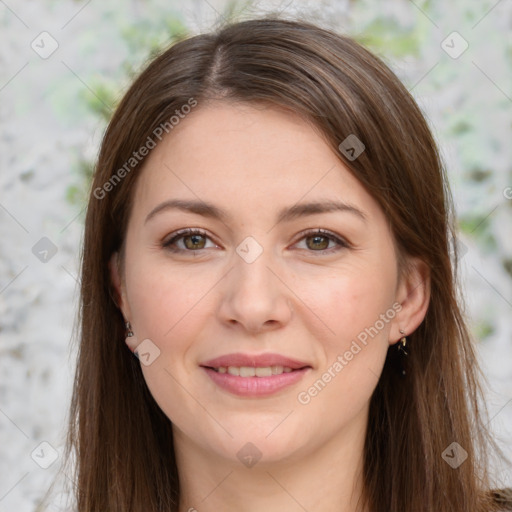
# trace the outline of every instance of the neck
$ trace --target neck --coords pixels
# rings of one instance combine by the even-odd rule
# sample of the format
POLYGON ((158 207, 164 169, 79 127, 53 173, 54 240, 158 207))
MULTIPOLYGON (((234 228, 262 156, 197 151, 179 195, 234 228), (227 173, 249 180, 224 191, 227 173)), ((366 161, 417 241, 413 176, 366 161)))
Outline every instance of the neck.
POLYGON ((180 503, 179 512, 227 512, 236 511, 253 512, 265 510, 264 512, 318 510, 326 512, 362 512, 357 503, 362 491, 363 450, 367 416, 365 414, 344 430, 321 445, 315 447, 307 454, 272 462, 264 462, 264 458, 249 469, 236 460, 228 459, 201 449, 181 432, 175 430, 176 459, 179 471, 180 487, 180 503))

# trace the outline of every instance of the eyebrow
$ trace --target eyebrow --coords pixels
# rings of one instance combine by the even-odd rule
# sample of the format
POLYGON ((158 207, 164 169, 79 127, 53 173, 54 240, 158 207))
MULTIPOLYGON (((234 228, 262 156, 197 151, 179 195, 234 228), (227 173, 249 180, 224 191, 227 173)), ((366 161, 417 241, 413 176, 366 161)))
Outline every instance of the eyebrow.
MULTIPOLYGON (((310 215, 333 212, 344 212, 351 213, 358 217, 365 222, 367 221, 367 215, 361 210, 355 206, 345 202, 339 201, 328 200, 323 201, 304 203, 298 203, 290 207, 282 209, 278 214, 276 224, 284 222, 288 222, 297 218, 310 215)), ((158 214, 165 211, 175 209, 196 214, 223 222, 227 222, 230 216, 225 211, 210 203, 202 201, 171 199, 156 206, 146 217, 145 222, 146 223, 158 214)))

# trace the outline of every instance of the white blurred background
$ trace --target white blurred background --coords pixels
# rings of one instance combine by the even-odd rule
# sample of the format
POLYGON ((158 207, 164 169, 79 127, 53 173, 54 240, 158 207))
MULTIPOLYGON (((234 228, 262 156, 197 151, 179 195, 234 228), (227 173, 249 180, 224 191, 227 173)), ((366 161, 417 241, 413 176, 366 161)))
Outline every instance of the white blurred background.
MULTIPOLYGON (((245 19, 271 11, 304 18, 355 37, 385 59, 409 88, 428 117, 442 151, 454 193, 461 235, 461 281, 467 300, 467 313, 488 382, 487 403, 490 411, 489 424, 505 452, 512 458, 512 91, 512 1, 390 0, 386 2, 353 0, 249 2, 210 0, 177 1, 165 0, 98 1, 0 0, 0 491, 0 511, 34 512, 59 469, 64 442, 75 355, 72 337, 77 305, 79 258, 88 180, 106 123, 118 99, 154 49, 167 44, 180 32, 192 34, 212 29, 222 19, 245 19)), ((496 465, 496 477, 512 486, 512 469, 496 465)), ((45 510, 62 510, 56 497, 45 510)))

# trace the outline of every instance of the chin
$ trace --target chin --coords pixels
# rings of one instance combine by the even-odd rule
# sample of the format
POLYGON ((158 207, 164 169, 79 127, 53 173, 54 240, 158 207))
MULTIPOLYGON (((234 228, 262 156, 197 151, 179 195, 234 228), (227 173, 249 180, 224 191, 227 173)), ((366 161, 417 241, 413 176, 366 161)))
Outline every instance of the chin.
POLYGON ((283 420, 289 412, 275 417, 258 420, 254 416, 244 422, 241 418, 236 423, 226 424, 226 428, 233 437, 229 437, 225 432, 212 439, 210 434, 206 440, 197 441, 206 446, 208 450, 217 451, 218 455, 239 465, 241 461, 245 465, 247 461, 257 461, 259 467, 269 464, 275 465, 276 463, 301 459, 313 443, 305 436, 304 428, 291 424, 285 425, 295 413, 291 413, 287 419, 283 420))

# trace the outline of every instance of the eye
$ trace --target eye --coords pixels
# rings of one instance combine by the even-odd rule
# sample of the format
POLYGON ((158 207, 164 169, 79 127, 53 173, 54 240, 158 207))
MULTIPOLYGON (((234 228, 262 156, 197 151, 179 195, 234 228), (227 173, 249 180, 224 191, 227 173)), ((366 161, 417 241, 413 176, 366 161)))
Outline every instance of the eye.
MULTIPOLYGON (((206 248, 218 247, 210 238, 205 231, 199 229, 187 228, 173 233, 169 239, 163 242, 162 246, 167 249, 174 252, 196 252, 206 248)), ((340 237, 329 231, 321 229, 316 229, 303 233, 302 237, 296 245, 301 249, 307 250, 308 252, 327 253, 335 252, 343 248, 349 248, 350 244, 340 237), (301 242, 306 246, 300 247, 301 242)))
POLYGON ((181 230, 173 234, 170 239, 167 240, 162 244, 164 248, 176 252, 192 252, 212 247, 217 247, 217 245, 213 243, 209 246, 207 246, 207 240, 211 241, 204 231, 198 229, 186 228, 188 229, 181 230))
POLYGON ((300 239, 300 243, 304 242, 305 247, 301 247, 299 248, 307 250, 310 252, 330 253, 335 252, 343 248, 348 248, 351 246, 345 240, 329 231, 321 229, 317 229, 304 233, 302 238, 300 239))

